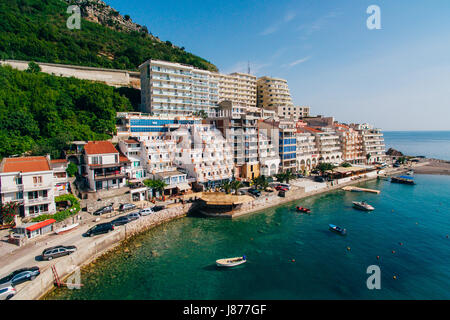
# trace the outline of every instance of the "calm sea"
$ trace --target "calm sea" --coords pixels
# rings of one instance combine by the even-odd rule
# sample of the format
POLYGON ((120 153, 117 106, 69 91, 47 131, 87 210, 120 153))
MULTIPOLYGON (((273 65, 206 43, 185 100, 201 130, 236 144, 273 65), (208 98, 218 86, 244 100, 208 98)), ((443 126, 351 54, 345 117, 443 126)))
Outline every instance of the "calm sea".
POLYGON ((386 150, 391 147, 407 155, 422 155, 430 158, 434 158, 446 160, 450 160, 450 131, 385 131, 384 135, 386 146, 386 150))
POLYGON ((387 181, 371 181, 360 185, 381 190, 379 195, 362 193, 337 191, 304 199, 239 218, 234 221, 199 217, 186 217, 155 228, 139 236, 113 253, 101 259, 91 269, 82 271, 81 280, 84 285, 81 290, 58 289, 49 295, 47 299, 450 299, 450 233, 450 176, 416 175, 416 186, 393 184, 387 181), (215 265, 215 259, 246 255, 249 262, 234 269, 218 270, 215 265), (378 265, 381 270, 381 290, 367 290, 367 267, 371 265, 378 265), (350 205, 353 200, 366 200, 377 209, 369 213, 356 210, 350 205), (329 222, 344 227, 349 231, 346 237, 328 231, 329 222), (299 214, 293 208, 300 204, 312 209, 312 215, 299 214))

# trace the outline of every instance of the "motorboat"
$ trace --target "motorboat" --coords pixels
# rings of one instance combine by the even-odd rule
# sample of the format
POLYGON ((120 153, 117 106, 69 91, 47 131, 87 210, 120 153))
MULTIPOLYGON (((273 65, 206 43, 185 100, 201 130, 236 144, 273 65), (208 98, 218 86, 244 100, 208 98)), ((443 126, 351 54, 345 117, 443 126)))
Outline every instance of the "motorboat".
POLYGON ((397 177, 391 177, 391 183, 399 183, 404 184, 415 185, 415 183, 412 177, 408 176, 399 176, 397 177))
POLYGON ((329 224, 329 228, 330 230, 340 234, 343 235, 347 234, 346 233, 346 229, 332 224, 329 224))
POLYGON ((297 211, 305 213, 311 213, 311 210, 307 208, 297 206, 296 209, 297 211))
POLYGON ((412 170, 410 170, 405 173, 410 176, 414 175, 414 171, 412 170))
POLYGON ((216 260, 216 265, 219 267, 232 267, 240 265, 246 262, 246 256, 243 256, 241 257, 227 258, 216 260))
POLYGON ((56 230, 55 229, 55 233, 59 235, 59 234, 63 234, 67 232, 71 231, 79 226, 79 223, 74 223, 76 224, 66 225, 63 227, 56 230))
POLYGON ((364 201, 359 202, 355 201, 353 201, 353 206, 358 209, 367 211, 371 211, 375 208, 364 201))

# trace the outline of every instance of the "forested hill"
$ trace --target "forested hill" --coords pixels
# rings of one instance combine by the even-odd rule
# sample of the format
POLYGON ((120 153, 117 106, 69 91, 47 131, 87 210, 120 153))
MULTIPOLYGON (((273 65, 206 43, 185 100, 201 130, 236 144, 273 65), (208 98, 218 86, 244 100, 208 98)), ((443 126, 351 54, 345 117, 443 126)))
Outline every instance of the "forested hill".
POLYGON ((150 58, 189 64, 205 70, 217 71, 216 67, 204 59, 185 51, 183 47, 179 48, 168 41, 164 42, 150 34, 147 27, 134 24, 128 15, 123 16, 99 0, 0 0, 0 59, 30 60, 34 61, 131 70, 136 70, 139 65, 150 58), (78 4, 82 9, 83 17, 80 30, 71 30, 67 28, 66 23, 71 14, 67 13, 68 3, 78 4))
POLYGON ((133 107, 123 91, 129 88, 114 88, 100 83, 83 80, 53 76, 35 71, 18 71, 8 66, 0 68, 0 158, 25 153, 36 155, 50 154, 54 158, 60 158, 62 150, 66 147, 68 142, 80 140, 105 140, 111 138, 116 131, 116 112, 132 111, 133 107))

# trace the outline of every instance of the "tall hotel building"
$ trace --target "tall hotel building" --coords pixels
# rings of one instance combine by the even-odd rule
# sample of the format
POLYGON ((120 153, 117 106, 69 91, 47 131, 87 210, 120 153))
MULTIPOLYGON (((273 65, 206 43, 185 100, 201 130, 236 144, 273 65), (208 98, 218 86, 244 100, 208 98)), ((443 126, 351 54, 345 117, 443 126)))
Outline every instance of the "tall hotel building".
POLYGON ((151 113, 155 115, 175 114, 176 115, 189 115, 195 112, 203 111, 207 114, 213 111, 219 101, 218 80, 216 76, 211 76, 211 72, 204 70, 198 69, 192 66, 177 63, 155 60, 149 60, 139 66, 141 78, 141 110, 146 113, 151 113))
POLYGON ((256 107, 257 102, 256 99, 257 86, 256 77, 250 74, 240 73, 232 73, 228 75, 217 73, 212 73, 212 77, 213 77, 218 81, 219 89, 219 101, 224 101, 226 100, 231 101, 234 105, 242 107, 256 107))

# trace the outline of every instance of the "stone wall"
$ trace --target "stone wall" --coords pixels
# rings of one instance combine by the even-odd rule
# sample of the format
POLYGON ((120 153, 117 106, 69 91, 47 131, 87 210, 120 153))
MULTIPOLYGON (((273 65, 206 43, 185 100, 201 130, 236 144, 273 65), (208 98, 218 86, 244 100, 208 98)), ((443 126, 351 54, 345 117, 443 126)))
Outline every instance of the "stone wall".
MULTIPOLYGON (((76 252, 67 257, 56 259, 53 264, 56 269, 61 281, 72 273, 78 268, 96 259, 102 254, 118 245, 124 239, 167 221, 186 215, 194 204, 188 203, 186 204, 170 208, 145 216, 126 225, 118 227, 114 231, 104 235, 100 235, 93 238, 86 238, 86 244, 80 246, 76 252)), ((29 300, 38 299, 52 288, 54 279, 50 264, 48 267, 41 269, 41 273, 35 280, 30 282, 11 299, 15 300, 29 300)))
MULTIPOLYGON (((117 87, 128 86, 132 86, 133 88, 140 89, 140 73, 133 71, 111 69, 97 68, 80 66, 57 64, 37 62, 37 64, 41 67, 41 71, 45 73, 63 77, 74 77, 79 79, 103 82, 108 85, 117 87)), ((8 65, 16 69, 23 71, 28 68, 29 61, 9 60, 1 60, 0 65, 8 65)))

